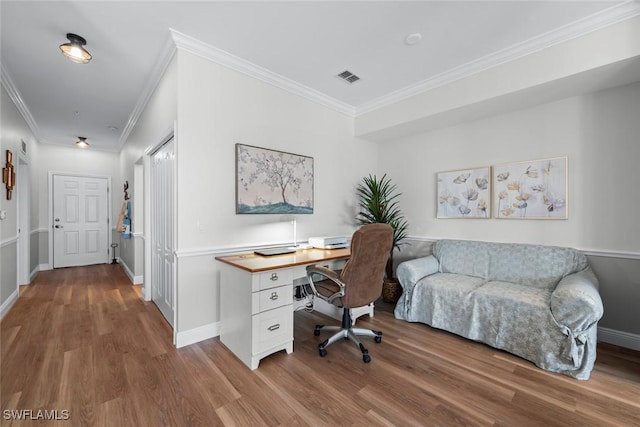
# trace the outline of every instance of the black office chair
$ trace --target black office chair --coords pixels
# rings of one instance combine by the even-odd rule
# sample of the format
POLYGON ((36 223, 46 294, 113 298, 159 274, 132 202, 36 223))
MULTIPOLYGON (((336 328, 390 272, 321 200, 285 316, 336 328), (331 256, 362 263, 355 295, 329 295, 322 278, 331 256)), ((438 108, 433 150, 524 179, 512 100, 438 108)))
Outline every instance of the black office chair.
POLYGON ((319 345, 319 353, 322 358, 327 354, 326 348, 341 338, 353 341, 362 353, 364 362, 369 363, 371 359, 367 350, 357 337, 361 335, 374 337, 375 343, 380 343, 382 338, 382 332, 353 327, 350 313, 350 309, 367 305, 378 299, 382 292, 385 267, 393 245, 393 228, 387 224, 377 223, 361 226, 353 235, 350 248, 351 256, 341 271, 335 271, 319 265, 312 265, 307 267, 307 276, 314 295, 343 309, 342 326, 334 326, 316 325, 314 335, 319 336, 321 329, 339 331, 319 345), (317 275, 321 276, 321 280, 317 280, 317 275))

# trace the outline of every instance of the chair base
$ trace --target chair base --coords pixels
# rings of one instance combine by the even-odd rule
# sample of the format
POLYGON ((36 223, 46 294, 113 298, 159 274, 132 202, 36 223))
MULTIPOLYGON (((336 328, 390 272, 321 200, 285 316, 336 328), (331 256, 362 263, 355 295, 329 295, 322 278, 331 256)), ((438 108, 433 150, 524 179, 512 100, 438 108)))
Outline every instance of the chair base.
POLYGON ((316 325, 314 331, 314 336, 319 336, 321 330, 334 331, 339 331, 327 339, 318 346, 319 354, 322 357, 326 356, 327 352, 325 348, 342 339, 350 339, 358 348, 361 351, 364 363, 369 363, 371 358, 367 350, 358 338, 358 336, 367 336, 374 337, 375 343, 380 343, 382 339, 382 332, 368 329, 351 327, 352 322, 349 310, 345 308, 343 311, 342 326, 334 326, 316 325))

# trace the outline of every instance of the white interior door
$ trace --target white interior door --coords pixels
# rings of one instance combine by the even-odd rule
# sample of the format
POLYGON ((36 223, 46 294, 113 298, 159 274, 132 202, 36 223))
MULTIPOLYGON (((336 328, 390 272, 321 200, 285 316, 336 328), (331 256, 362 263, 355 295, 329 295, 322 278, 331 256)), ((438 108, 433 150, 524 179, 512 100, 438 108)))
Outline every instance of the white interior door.
POLYGON ((169 323, 174 326, 175 301, 174 294, 174 220, 173 216, 174 208, 174 139, 172 138, 151 156, 150 175, 150 201, 151 249, 151 283, 152 299, 169 323))
POLYGON ((106 178, 53 175, 53 268, 109 263, 109 249, 108 230, 109 226, 108 183, 106 178))

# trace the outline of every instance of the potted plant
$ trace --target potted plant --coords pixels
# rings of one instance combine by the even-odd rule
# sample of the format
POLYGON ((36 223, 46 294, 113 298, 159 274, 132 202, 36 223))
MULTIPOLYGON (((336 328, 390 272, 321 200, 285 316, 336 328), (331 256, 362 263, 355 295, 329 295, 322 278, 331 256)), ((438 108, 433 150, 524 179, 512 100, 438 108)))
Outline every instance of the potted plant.
POLYGON ((394 229, 393 244, 386 267, 386 277, 383 287, 383 298, 384 302, 396 303, 401 294, 401 288, 399 282, 394 278, 393 269, 393 253, 396 248, 400 251, 400 246, 407 235, 408 224, 399 208, 397 199, 401 194, 396 191, 396 185, 391 183, 391 179, 385 173, 380 179, 374 175, 369 175, 357 186, 356 191, 359 198, 359 211, 356 220, 359 225, 374 223, 387 223, 394 229))

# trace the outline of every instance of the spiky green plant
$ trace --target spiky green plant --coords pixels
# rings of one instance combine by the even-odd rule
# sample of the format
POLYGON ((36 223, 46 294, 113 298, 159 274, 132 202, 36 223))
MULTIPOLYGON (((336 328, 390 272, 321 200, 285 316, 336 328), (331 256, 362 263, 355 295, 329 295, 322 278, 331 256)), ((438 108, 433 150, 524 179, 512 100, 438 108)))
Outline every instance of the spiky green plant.
POLYGON ((402 193, 396 192, 396 185, 391 183, 391 179, 385 174, 379 179, 375 175, 371 175, 364 177, 362 183, 358 184, 356 191, 359 198, 359 212, 356 218, 357 223, 361 225, 373 223, 385 223, 390 225, 394 229, 393 244, 389 259, 386 266, 386 274, 388 278, 393 278, 393 253, 396 248, 400 251, 400 246, 407 235, 408 224, 398 206, 398 198, 402 193))

